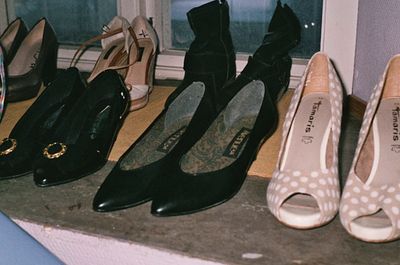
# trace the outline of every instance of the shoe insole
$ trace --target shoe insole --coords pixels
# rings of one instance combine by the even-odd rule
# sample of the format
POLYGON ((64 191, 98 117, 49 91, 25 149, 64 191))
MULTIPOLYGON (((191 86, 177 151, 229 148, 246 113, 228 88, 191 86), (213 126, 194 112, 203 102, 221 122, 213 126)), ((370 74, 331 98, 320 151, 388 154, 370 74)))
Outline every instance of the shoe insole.
POLYGON ((42 45, 45 22, 44 20, 35 26, 35 27, 22 42, 14 58, 7 68, 9 76, 15 76, 22 75, 27 73, 36 66, 37 60, 40 54, 41 45, 42 45))
MULTIPOLYGON (((326 151, 331 129, 331 107, 328 93, 314 92, 303 96, 297 111, 291 128, 289 132, 281 165, 282 170, 286 169, 298 170, 308 172, 313 169, 320 170, 326 168, 326 151)), ((281 206, 281 218, 288 217, 286 222, 295 221, 294 225, 300 225, 301 222, 304 226, 311 226, 317 222, 320 215, 320 211, 316 200, 311 195, 297 193, 287 199, 281 206), (298 220, 292 220, 297 216, 303 216, 298 220)))
POLYGON ((221 112, 215 121, 211 125, 206 132, 200 139, 182 158, 180 162, 181 168, 184 172, 195 174, 209 172, 218 170, 228 166, 236 160, 240 155, 244 147, 253 128, 262 104, 265 92, 263 84, 252 82, 241 89, 233 99, 229 103, 225 110, 221 112))
POLYGON ((16 35, 18 31, 18 27, 20 26, 20 21, 18 20, 9 27, 7 33, 6 31, 0 40, 0 42, 5 51, 8 52, 11 47, 16 35))
POLYGON ((317 170, 326 168, 326 150, 330 129, 331 107, 329 99, 329 94, 325 93, 311 93, 304 96, 303 97, 300 103, 287 139, 286 147, 281 164, 281 169, 294 169, 302 171, 308 171, 313 168, 317 170))
POLYGON ((132 149, 128 152, 122 160, 120 165, 122 170, 131 170, 136 169, 157 161, 162 158, 170 152, 180 140, 191 120, 204 94, 204 83, 196 82, 190 85, 178 96, 172 102, 169 106, 168 109, 152 126, 135 144, 132 149))
POLYGON ((376 240, 378 241, 387 239, 390 235, 392 231, 392 226, 391 221, 388 217, 383 210, 380 210, 372 215, 362 216, 354 220, 350 224, 350 228, 353 234, 368 241, 372 241, 376 240))

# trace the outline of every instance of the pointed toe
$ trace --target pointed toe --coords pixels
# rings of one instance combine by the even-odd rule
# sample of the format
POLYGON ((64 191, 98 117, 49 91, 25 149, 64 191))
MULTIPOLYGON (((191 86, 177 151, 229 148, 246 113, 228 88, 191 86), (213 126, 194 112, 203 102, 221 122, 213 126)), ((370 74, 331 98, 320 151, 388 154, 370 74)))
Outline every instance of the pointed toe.
POLYGON ((51 165, 46 165, 45 164, 34 167, 33 174, 34 183, 38 186, 41 187, 46 187, 50 186, 57 185, 67 182, 66 180, 68 179, 66 175, 55 166, 50 164, 51 165))
POLYGON ((34 183, 38 186, 43 187, 50 186, 55 184, 54 177, 53 179, 50 175, 50 170, 44 167, 39 167, 34 169, 34 183))
POLYGON ((48 180, 48 176, 47 178, 46 171, 43 169, 45 168, 38 168, 34 170, 34 181, 37 186, 47 186, 48 180))
POLYGON ((114 209, 116 209, 118 204, 113 203, 113 200, 109 198, 96 194, 96 195, 93 201, 92 206, 93 210, 99 212, 106 212, 111 211, 114 209))
POLYGON ((92 205, 94 210, 100 212, 106 212, 119 210, 140 205, 152 199, 152 177, 145 172, 141 174, 134 170, 132 171, 128 171, 122 170, 118 164, 108 176, 95 195, 92 205))
POLYGON ((161 201, 157 201, 153 200, 151 207, 151 214, 155 216, 162 217, 178 215, 178 212, 175 206, 177 205, 167 202, 161 201))
POLYGON ((100 189, 95 196, 95 197, 92 204, 93 210, 97 211, 98 212, 108 212, 122 209, 127 208, 127 205, 132 205, 132 204, 124 194, 124 192, 117 192, 119 193, 112 192, 106 188, 101 187, 100 189))

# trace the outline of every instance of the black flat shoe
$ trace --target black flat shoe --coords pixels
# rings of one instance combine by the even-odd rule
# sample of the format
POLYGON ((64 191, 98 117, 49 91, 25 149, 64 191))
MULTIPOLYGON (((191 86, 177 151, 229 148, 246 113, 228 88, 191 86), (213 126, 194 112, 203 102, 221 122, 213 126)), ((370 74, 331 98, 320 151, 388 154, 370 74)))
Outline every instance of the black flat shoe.
POLYGON ((25 24, 21 18, 16 18, 14 21, 9 24, 0 37, 0 43, 3 49, 4 53, 4 62, 7 64, 12 61, 17 51, 23 40, 26 36, 28 34, 28 30, 25 24))
POLYGON ((34 164, 34 181, 36 185, 43 187, 66 183, 81 178, 98 170, 107 162, 107 158, 118 131, 122 123, 124 115, 127 111, 129 95, 124 84, 122 79, 115 70, 106 70, 97 76, 88 86, 85 93, 82 95, 62 122, 56 129, 36 158, 34 164))
MULTIPOLYGON (((247 175, 247 171, 256 156, 259 148, 264 141, 271 136, 276 129, 278 118, 276 103, 287 89, 290 77, 291 59, 287 54, 289 50, 299 43, 300 29, 299 24, 289 25, 294 19, 279 18, 279 12, 283 9, 278 1, 278 14, 274 14, 275 21, 281 20, 282 25, 274 24, 276 31, 268 33, 265 37, 263 43, 257 50, 237 79, 223 89, 218 104, 220 112, 204 134, 186 153, 171 165, 153 198, 151 209, 152 214, 158 216, 169 216, 187 214, 206 209, 222 203, 233 197, 240 189, 247 175), (299 30, 292 31, 295 27, 299 30)), ((286 16, 286 12, 281 12, 281 16, 286 16)))
POLYGON ((84 85, 76 68, 71 68, 58 75, 58 76, 44 91, 20 119, 11 132, 8 138, 4 139, 0 142, 0 179, 5 179, 17 177, 30 173, 32 170, 32 158, 43 148, 43 144, 53 132, 54 128, 58 125, 84 90, 84 85))
POLYGON ((15 54, 14 58, 8 63, 7 72, 8 77, 7 81, 8 87, 7 101, 10 102, 20 101, 32 98, 38 94, 41 84, 48 85, 49 82, 53 80, 56 74, 56 69, 58 45, 57 39, 53 29, 52 28, 45 18, 43 18, 37 22, 37 23, 24 38, 15 54))
POLYGON ((168 170, 168 166, 190 148, 205 131, 216 115, 216 97, 223 85, 235 77, 235 55, 229 31, 229 7, 225 1, 213 1, 202 6, 195 8, 188 12, 188 19, 196 37, 185 57, 185 75, 184 79, 177 89, 168 98, 163 111, 140 137, 126 152, 120 159, 112 171, 101 186, 94 199, 93 204, 94 210, 101 212, 117 210, 134 206, 151 200, 158 185, 159 180, 168 170))

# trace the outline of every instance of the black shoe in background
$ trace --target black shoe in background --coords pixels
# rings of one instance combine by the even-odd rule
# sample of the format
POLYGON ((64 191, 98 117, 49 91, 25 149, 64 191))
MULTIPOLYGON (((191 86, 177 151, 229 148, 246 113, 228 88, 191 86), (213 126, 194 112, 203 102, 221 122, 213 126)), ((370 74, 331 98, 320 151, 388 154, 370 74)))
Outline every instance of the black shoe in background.
POLYGON ((0 37, 0 45, 2 46, 4 53, 4 60, 6 66, 11 62, 23 40, 28 33, 28 30, 24 22, 21 18, 17 18, 9 24, 0 37))
POLYGON ((13 59, 7 64, 7 102, 13 102, 25 100, 35 97, 38 93, 42 83, 46 86, 55 78, 57 70, 57 62, 58 42, 54 30, 46 19, 42 17, 32 28, 25 37, 18 48, 13 59))

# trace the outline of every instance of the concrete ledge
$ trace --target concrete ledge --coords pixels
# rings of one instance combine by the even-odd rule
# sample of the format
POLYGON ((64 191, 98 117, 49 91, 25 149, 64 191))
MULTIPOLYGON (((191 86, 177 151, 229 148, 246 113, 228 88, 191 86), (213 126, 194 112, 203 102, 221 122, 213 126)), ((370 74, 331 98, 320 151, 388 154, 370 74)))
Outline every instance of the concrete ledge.
POLYGON ((9 215, 50 250, 68 264, 222 264, 396 264, 399 260, 400 241, 386 244, 370 244, 361 242, 349 236, 342 227, 337 217, 333 222, 319 229, 301 231, 288 228, 276 221, 267 209, 265 199, 266 179, 255 177, 249 177, 238 195, 226 203, 203 212, 185 216, 162 218, 153 217, 149 212, 150 203, 122 211, 104 214, 91 211, 91 201, 98 187, 114 164, 109 162, 106 167, 97 173, 75 182, 50 188, 36 188, 30 176, 2 182, 0 188, 1 195, 0 208, 9 215))
MULTIPOLYGON (((110 161, 104 168, 94 174, 72 183, 46 188, 38 188, 33 184, 32 175, 0 182, 0 209, 12 218, 46 247, 68 264, 195 264, 342 264, 399 264, 400 256, 400 241, 383 244, 370 244, 359 241, 351 237, 340 224, 338 216, 328 225, 317 229, 302 231, 291 229, 279 223, 270 213, 266 205, 265 194, 268 180, 264 178, 248 177, 239 193, 231 200, 217 207, 195 214, 177 217, 159 218, 150 215, 150 202, 134 208, 110 213, 96 213, 91 208, 92 200, 98 188, 112 168, 115 163, 110 161)), ((361 121, 348 117, 342 134, 341 155, 341 174, 345 177, 351 163, 361 121)))

